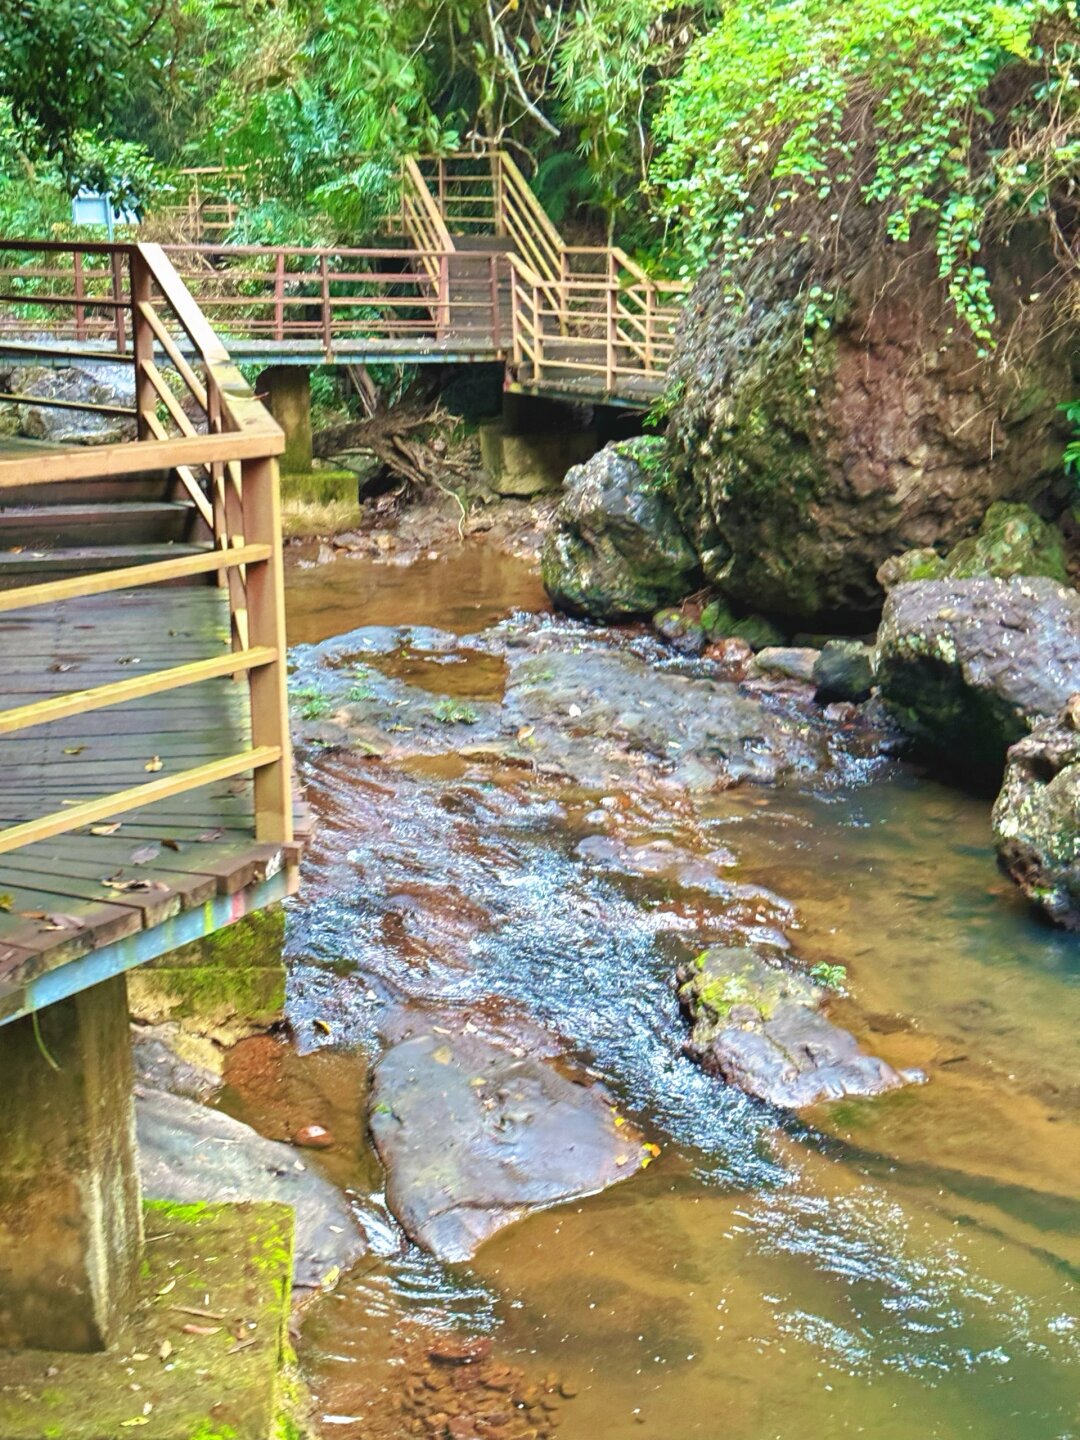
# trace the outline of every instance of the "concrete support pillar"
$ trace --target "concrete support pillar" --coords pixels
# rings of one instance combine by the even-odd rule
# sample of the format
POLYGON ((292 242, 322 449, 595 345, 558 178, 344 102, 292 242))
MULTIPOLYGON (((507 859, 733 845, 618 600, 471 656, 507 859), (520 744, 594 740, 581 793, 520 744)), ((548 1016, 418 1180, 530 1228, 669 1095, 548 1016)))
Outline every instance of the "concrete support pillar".
POLYGON ((142 1254, 141 1200, 137 1175, 132 1068, 125 981, 122 974, 38 1012, 37 1023, 29 1016, 0 1028, 0 1336, 0 1347, 88 1351, 107 1347, 133 1296, 142 1254))
POLYGON ((269 367, 261 372, 256 388, 285 435, 286 448, 280 460, 281 471, 286 474, 307 473, 311 471, 313 458, 310 401, 310 372, 307 366, 282 365, 269 367))

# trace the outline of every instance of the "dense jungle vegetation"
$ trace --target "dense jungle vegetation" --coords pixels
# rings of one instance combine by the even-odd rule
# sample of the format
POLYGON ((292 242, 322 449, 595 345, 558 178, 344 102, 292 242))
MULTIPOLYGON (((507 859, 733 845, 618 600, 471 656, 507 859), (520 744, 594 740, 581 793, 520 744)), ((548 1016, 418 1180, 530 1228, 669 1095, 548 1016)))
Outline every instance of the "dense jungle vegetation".
POLYGON ((812 255, 805 286, 808 323, 828 328, 833 295, 827 278, 842 247, 931 245, 958 319, 985 346, 994 343, 994 308, 981 258, 988 239, 1035 215, 1049 224, 1067 302, 1075 272, 1080 141, 1080 25, 1073 0, 866 0, 858 6, 815 0, 670 6, 659 0, 283 0, 97 0, 0 0, 0 91, 5 141, 0 169, 0 224, 7 233, 41 233, 66 221, 70 188, 82 181, 109 188, 118 205, 151 208, 183 165, 220 164, 243 171, 252 194, 237 240, 332 242, 362 237, 393 184, 395 155, 495 143, 515 153, 552 217, 572 234, 613 234, 648 263, 697 269, 715 254, 732 274, 733 300, 748 257, 794 238, 812 255))

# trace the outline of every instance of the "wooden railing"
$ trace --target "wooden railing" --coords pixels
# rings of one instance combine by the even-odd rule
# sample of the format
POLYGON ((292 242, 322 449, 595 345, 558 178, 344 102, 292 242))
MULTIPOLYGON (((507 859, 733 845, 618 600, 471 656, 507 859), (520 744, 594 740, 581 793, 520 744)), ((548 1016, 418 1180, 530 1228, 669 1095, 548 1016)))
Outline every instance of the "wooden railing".
POLYGON ((336 248, 237 246, 168 246, 164 248, 201 308, 222 336, 246 340, 317 342, 328 356, 344 341, 427 342, 449 337, 481 347, 497 347, 499 255, 459 253, 441 246, 427 245, 414 248, 336 248), (448 276, 452 256, 463 293, 455 294, 448 276))
POLYGON ((226 676, 245 676, 250 690, 250 748, 0 829, 0 854, 247 772, 254 775, 255 833, 258 840, 288 842, 293 838, 277 463, 284 436, 252 393, 160 246, 0 241, 0 353, 12 360, 122 364, 134 370, 134 405, 106 406, 34 393, 8 393, 1 398, 42 406, 107 412, 132 426, 133 441, 0 457, 0 504, 5 491, 59 482, 90 481, 159 470, 175 475, 213 543, 200 553, 0 590, 0 613, 88 596, 206 576, 220 576, 228 586, 232 650, 128 679, 0 710, 0 735, 226 676))

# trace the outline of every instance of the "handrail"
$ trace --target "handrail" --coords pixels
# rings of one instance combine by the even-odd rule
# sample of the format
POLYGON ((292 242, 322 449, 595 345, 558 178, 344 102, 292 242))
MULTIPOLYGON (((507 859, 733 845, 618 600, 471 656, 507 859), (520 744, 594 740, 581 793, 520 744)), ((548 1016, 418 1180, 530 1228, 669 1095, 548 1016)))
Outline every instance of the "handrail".
MULTIPOLYGON (((26 585, 0 593, 0 612, 57 604, 116 590, 216 573, 226 583, 234 646, 230 651, 79 692, 50 696, 0 712, 0 733, 18 732, 101 706, 116 705, 223 676, 246 676, 250 695, 250 747, 199 766, 0 829, 0 854, 244 772, 253 774, 256 839, 284 843, 292 841, 291 773, 285 673, 286 651, 276 456, 284 449, 284 435, 251 391, 161 246, 156 244, 0 240, 0 266, 14 287, 15 304, 34 311, 76 298, 76 338, 82 346, 91 334, 117 351, 76 350, 84 361, 122 359, 134 366, 136 437, 133 441, 0 459, 0 491, 60 481, 87 481, 158 469, 174 474, 213 542, 210 552, 26 585), (71 266, 11 265, 4 259, 17 256, 69 258, 71 266), (163 368, 176 376, 181 389, 170 389, 157 359, 161 350, 163 368), (86 270, 87 258, 107 260, 108 268, 86 270), (87 314, 105 307, 104 322, 87 314), (179 353, 177 334, 193 359, 179 353), (51 285, 49 295, 37 288, 44 279, 51 285)), ((26 338, 19 353, 32 353, 33 338, 26 338)), ((51 338, 47 347, 54 355, 60 346, 51 338)))

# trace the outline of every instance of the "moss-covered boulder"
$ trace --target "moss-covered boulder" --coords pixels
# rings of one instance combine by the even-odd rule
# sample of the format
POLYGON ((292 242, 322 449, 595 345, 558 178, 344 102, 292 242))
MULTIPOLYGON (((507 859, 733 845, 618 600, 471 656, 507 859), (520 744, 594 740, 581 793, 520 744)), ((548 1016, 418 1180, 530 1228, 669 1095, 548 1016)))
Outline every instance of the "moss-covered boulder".
POLYGON ((609 444, 587 462, 571 469, 566 476, 566 491, 542 554, 542 577, 548 593, 559 608, 586 618, 613 620, 648 615, 685 597, 695 587, 698 560, 680 525, 664 487, 665 442, 646 437, 609 444))
POLYGON ((984 356, 956 322, 929 253, 868 251, 864 236, 845 233, 835 266, 814 303, 830 328, 807 326, 810 255, 807 244, 776 245, 751 257, 737 276, 713 267, 703 274, 685 310, 672 367, 671 427, 674 494, 684 529, 700 556, 704 576, 734 602, 808 625, 875 614, 882 600, 875 573, 887 557, 915 547, 951 547, 975 530, 990 504, 999 499, 1032 502, 1061 483, 1062 432, 1056 404, 1072 391, 1071 336, 1052 324, 1051 286, 1041 283, 1055 263, 1042 233, 1022 234, 1008 252, 985 255, 1002 330, 1016 335, 1016 344, 984 356))
POLYGON ((998 501, 989 507, 977 533, 962 540, 945 556, 930 548, 912 550, 888 559, 878 570, 878 581, 887 591, 897 584, 924 579, 969 578, 983 576, 1001 577, 1043 575, 1063 583, 1067 580, 1065 548, 1061 531, 1044 520, 1028 505, 998 501))
POLYGON ((1003 786, 993 810, 994 835, 1000 862, 1034 905, 1053 922, 1071 930, 1080 930, 1080 692, 1076 693, 1058 715, 1042 722, 1009 750, 1003 786))
POLYGON ((734 637, 744 640, 756 650, 785 644, 785 634, 772 622, 762 615, 752 614, 738 618, 721 599, 714 599, 702 610, 701 623, 709 642, 734 637))
POLYGON ((1080 594, 1043 576, 923 581, 896 586, 887 599, 878 636, 875 673, 883 698, 923 751, 955 772, 981 783, 998 784, 1008 748, 1023 738, 1039 719, 1057 713, 1080 686, 1080 594))

